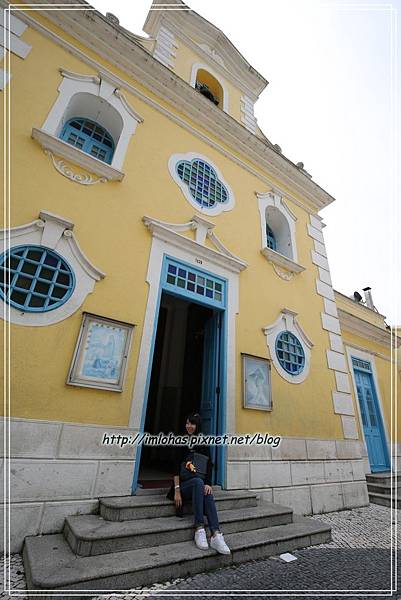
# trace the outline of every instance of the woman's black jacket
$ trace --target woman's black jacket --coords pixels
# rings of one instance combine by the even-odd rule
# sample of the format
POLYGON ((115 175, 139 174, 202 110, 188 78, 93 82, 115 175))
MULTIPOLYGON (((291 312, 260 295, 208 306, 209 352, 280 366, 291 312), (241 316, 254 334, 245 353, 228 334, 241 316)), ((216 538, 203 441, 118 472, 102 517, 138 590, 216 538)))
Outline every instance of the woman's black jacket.
MULTIPOLYGON (((204 481, 205 485, 212 485, 212 475, 213 463, 211 459, 210 450, 209 446, 205 445, 196 445, 192 449, 187 446, 178 447, 176 455, 175 466, 173 476, 180 476, 181 464, 189 458, 193 452, 194 452, 206 455, 209 458, 207 468, 207 473, 204 481)), ((167 494, 167 498, 174 501, 174 494, 175 490, 173 482, 167 494)))

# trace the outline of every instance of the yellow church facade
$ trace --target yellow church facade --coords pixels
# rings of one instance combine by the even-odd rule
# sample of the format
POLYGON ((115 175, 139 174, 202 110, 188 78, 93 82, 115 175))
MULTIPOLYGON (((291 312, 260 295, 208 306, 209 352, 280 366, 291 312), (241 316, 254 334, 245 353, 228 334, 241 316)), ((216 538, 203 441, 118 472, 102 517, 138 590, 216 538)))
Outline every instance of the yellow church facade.
POLYGON ((290 506, 298 513, 310 514, 369 504, 365 474, 391 470, 391 458, 400 453, 394 410, 399 371, 394 349, 399 343, 367 296, 366 304, 333 291, 320 211, 335 200, 310 177, 301 162, 295 165, 258 128, 253 106, 268 83, 216 27, 191 10, 150 10, 144 28, 149 38, 141 38, 124 29, 113 15, 103 16, 83 2, 72 10, 43 9, 2 11, 5 42, 2 83, 7 119, 3 124, 9 164, 1 292, 7 347, 5 434, 10 457, 11 530, 14 550, 19 550, 26 535, 61 531, 64 516, 94 512, 99 497, 129 495, 148 481, 168 478, 172 448, 103 443, 113 435, 130 441, 137 433, 180 432, 189 412, 200 412, 206 434, 262 433, 281 438, 280 444, 215 446, 214 483, 226 489, 254 489, 267 500, 290 506))

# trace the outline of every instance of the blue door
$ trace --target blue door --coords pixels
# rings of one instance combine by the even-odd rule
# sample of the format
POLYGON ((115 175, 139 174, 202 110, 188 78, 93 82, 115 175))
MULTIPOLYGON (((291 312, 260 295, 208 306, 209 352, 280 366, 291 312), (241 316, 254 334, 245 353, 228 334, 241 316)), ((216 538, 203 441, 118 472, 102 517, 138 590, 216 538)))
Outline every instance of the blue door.
POLYGON ((389 470, 389 459, 382 420, 378 404, 370 363, 361 359, 353 357, 352 360, 357 391, 368 454, 372 472, 377 472, 389 470))
MULTIPOLYGON (((220 422, 221 418, 219 411, 221 392, 221 371, 222 349, 221 345, 222 341, 221 337, 222 331, 222 313, 216 310, 212 316, 206 324, 204 342, 204 356, 202 386, 202 394, 200 411, 202 422, 203 433, 207 434, 216 435, 222 431, 220 422)), ((217 466, 221 461, 221 448, 213 446, 210 449, 213 462, 217 466)), ((221 483, 221 478, 219 474, 214 483, 221 483)), ((217 469, 217 473, 221 474, 221 469, 217 469)))
MULTIPOLYGON (((204 359, 202 377, 202 392, 199 411, 201 415, 203 433, 208 434, 223 435, 226 431, 226 412, 225 408, 226 386, 226 347, 227 327, 225 315, 227 304, 227 280, 215 274, 165 255, 162 268, 158 300, 156 309, 155 324, 149 356, 148 374, 146 383, 141 421, 140 432, 144 431, 149 392, 150 377, 151 375, 159 310, 162 292, 207 307, 213 311, 212 315, 205 327, 204 350, 204 359)), ((212 458, 215 466, 213 475, 215 483, 221 484, 224 488, 224 474, 225 446, 211 447, 212 458)), ((134 494, 136 489, 142 448, 138 446, 132 488, 134 494)))

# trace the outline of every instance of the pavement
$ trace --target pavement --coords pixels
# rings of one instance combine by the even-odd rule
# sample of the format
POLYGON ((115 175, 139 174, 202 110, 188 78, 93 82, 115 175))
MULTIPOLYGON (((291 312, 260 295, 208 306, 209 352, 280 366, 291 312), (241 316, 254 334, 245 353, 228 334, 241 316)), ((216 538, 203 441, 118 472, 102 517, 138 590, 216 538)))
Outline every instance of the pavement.
MULTIPOLYGON (((313 516, 313 518, 332 525, 332 542, 290 552, 297 559, 286 563, 278 556, 228 567, 182 579, 154 585, 150 588, 134 590, 119 594, 106 594, 95 597, 94 600, 155 600, 159 598, 194 598, 201 600, 208 598, 234 598, 238 599, 259 598, 270 600, 279 598, 287 600, 302 596, 325 597, 335 600, 345 597, 349 600, 363 600, 374 597, 384 597, 401 600, 401 535, 396 536, 397 527, 401 525, 401 510, 391 510, 387 507, 371 504, 365 507, 313 516)), ((18 597, 27 598, 22 558, 20 554, 14 554, 9 557, 9 567, 5 571, 11 582, 11 592, 3 592, 0 598, 18 597)), ((0 572, 4 573, 3 558, 0 572)))

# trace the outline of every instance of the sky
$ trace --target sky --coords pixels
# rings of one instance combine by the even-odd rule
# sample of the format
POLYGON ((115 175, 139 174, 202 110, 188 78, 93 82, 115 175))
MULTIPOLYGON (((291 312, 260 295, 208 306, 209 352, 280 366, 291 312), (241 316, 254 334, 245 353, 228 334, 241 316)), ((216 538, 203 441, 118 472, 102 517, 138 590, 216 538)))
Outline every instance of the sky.
MULTIPOLYGON (((314 180, 337 200, 320 212, 325 224, 324 234, 334 288, 347 296, 370 285, 375 306, 389 324, 401 326, 401 244, 397 235, 401 227, 399 149, 400 75, 398 17, 401 0, 390 3, 362 1, 341 2, 333 0, 249 0, 245 3, 233 0, 188 0, 189 6, 222 30, 244 56, 269 82, 254 108, 259 126, 272 143, 280 145, 284 155, 295 163, 302 161, 314 180)), ((144 35, 142 27, 152 0, 94 0, 91 5, 104 14, 109 11, 118 17, 122 26, 139 35, 144 35)))

